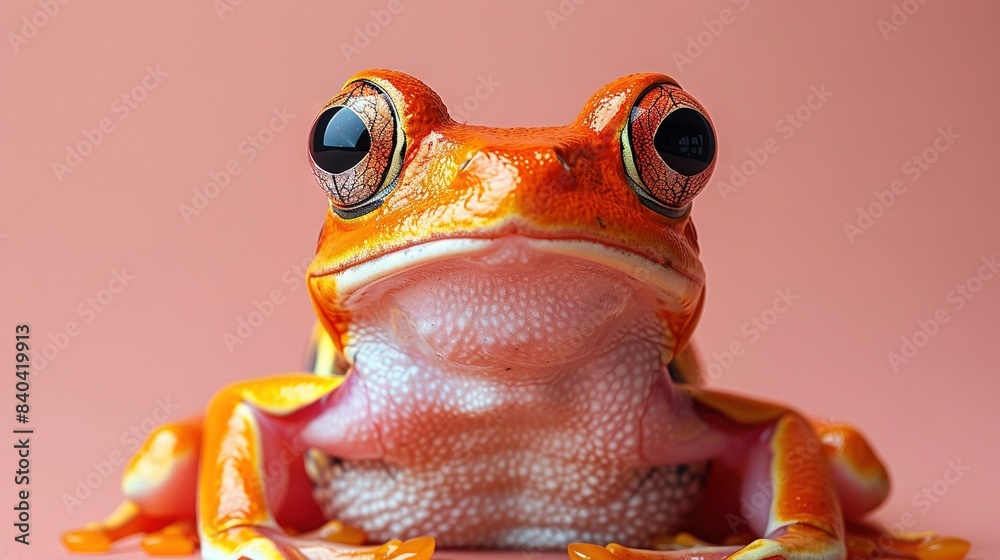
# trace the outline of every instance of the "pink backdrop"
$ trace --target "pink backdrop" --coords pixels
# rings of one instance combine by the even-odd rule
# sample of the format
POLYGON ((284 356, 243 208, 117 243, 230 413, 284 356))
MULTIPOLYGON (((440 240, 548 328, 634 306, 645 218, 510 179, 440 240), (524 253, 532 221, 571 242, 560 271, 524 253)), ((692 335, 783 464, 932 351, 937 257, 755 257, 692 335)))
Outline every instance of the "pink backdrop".
MULTIPOLYGON (((896 0, 844 4, 732 1, 618 4, 593 0, 443 4, 436 10, 405 0, 367 3, 300 2, 85 3, 28 0, 2 3, 2 103, 3 199, 0 205, 0 319, 7 372, 12 369, 15 324, 29 322, 36 348, 50 344, 31 377, 31 547, 13 544, 14 377, 3 380, 1 550, 16 558, 68 558, 57 541, 59 532, 107 513, 119 498, 120 458, 155 421, 194 413, 227 381, 297 369, 313 315, 300 279, 325 211, 325 198, 310 176, 303 147, 314 114, 351 74, 366 67, 389 67, 412 73, 430 85, 469 122, 493 125, 552 125, 568 122, 597 87, 636 70, 671 73, 709 109, 721 138, 717 176, 694 204, 710 289, 698 341, 715 373, 713 384, 787 401, 819 416, 862 425, 892 468, 896 487, 879 520, 969 537, 977 559, 997 556, 998 364, 996 345, 1000 276, 984 264, 1000 252, 996 179, 998 106, 997 3, 896 0), (275 291, 281 301, 244 343, 228 349, 223 337, 275 291), (797 297, 783 313, 770 311, 779 290, 797 297), (907 363, 890 363, 889 352, 905 352, 907 363)), ((116 557, 136 558, 134 544, 116 557)))

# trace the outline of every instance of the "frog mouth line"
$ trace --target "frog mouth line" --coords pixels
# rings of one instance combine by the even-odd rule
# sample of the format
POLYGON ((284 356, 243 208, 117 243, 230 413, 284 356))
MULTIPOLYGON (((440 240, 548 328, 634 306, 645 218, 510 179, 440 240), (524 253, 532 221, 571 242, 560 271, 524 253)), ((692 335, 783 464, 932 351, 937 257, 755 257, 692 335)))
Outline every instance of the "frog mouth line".
POLYGON ((521 243, 525 249, 537 252, 571 257, 601 265, 620 272, 653 289, 672 311, 688 311, 695 305, 700 291, 698 281, 674 267, 666 267, 638 254, 619 248, 587 240, 573 239, 541 239, 518 235, 509 235, 495 238, 480 238, 466 237, 438 239, 411 245, 339 270, 328 271, 315 276, 333 276, 338 290, 346 298, 361 289, 405 271, 446 259, 482 255, 504 243, 521 243))

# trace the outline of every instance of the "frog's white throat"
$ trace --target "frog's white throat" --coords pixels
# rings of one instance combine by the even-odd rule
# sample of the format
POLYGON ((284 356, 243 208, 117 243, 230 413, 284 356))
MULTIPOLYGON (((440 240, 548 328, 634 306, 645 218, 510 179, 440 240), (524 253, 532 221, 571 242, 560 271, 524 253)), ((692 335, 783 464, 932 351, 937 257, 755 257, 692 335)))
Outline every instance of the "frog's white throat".
POLYGON ((302 435, 304 443, 318 450, 307 467, 326 515, 363 528, 374 539, 433 533, 445 547, 564 547, 568 541, 625 541, 644 547, 658 535, 675 533, 701 487, 704 425, 695 415, 686 394, 670 380, 665 365, 677 345, 655 311, 681 305, 681 298, 657 287, 682 279, 641 279, 634 256, 585 242, 547 241, 512 236, 491 240, 437 241, 394 256, 371 270, 371 282, 347 300, 351 320, 344 353, 352 369, 302 435))
POLYGON ((622 346, 623 339, 642 340, 657 348, 658 360, 669 360, 675 345, 674 337, 657 317, 658 310, 685 314, 697 297, 690 279, 676 271, 659 266, 634 253, 588 241, 537 239, 515 235, 491 239, 442 239, 403 249, 337 273, 337 288, 351 293, 346 302, 354 323, 345 352, 349 362, 369 351, 407 355, 425 364, 529 381, 570 370, 622 346))

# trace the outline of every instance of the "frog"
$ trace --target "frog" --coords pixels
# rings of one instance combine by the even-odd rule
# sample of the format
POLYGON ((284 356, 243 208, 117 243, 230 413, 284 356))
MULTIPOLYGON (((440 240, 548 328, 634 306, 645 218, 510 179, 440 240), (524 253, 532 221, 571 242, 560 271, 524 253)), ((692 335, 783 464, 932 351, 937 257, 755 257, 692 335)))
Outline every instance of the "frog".
POLYGON ((304 371, 234 382, 217 392, 201 415, 154 430, 124 469, 122 505, 105 518, 62 535, 72 552, 101 552, 128 535, 143 534, 141 546, 152 555, 201 552, 205 559, 429 559, 437 549, 564 550, 571 559, 834 560, 875 553, 931 560, 961 560, 970 543, 929 533, 892 535, 864 519, 889 496, 889 473, 863 434, 850 425, 814 419, 785 404, 709 387, 691 337, 704 307, 706 276, 690 211, 714 171, 719 150, 715 127, 703 105, 667 74, 642 73, 623 76, 594 92, 574 121, 564 126, 497 128, 456 122, 434 90, 406 73, 376 68, 355 74, 318 112, 307 140, 309 168, 330 203, 305 280, 317 318, 304 371))

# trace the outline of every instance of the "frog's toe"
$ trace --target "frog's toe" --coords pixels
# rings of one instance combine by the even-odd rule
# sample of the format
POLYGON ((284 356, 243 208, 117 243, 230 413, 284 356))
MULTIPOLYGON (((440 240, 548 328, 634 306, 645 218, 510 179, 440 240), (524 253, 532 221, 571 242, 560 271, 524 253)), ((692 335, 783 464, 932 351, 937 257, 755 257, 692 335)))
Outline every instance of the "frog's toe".
POLYGON ((334 542, 328 539, 339 534, 332 532, 323 537, 316 532, 295 536, 287 535, 271 529, 242 527, 232 529, 224 534, 210 539, 208 548, 216 552, 224 550, 229 552, 217 555, 227 560, 355 560, 430 560, 436 547, 432 537, 418 537, 406 541, 392 540, 381 545, 367 546, 334 542))
POLYGON ((595 544, 585 543, 572 543, 567 548, 570 558, 574 560, 690 560, 694 559, 703 560, 723 560, 727 558, 740 548, 736 546, 711 546, 692 548, 682 548, 666 550, 653 550, 629 548, 613 543, 603 547, 595 544))
MULTIPOLYGON (((86 524, 83 528, 72 530, 63 534, 61 539, 66 548, 72 552, 94 553, 108 551, 116 541, 137 533, 157 534, 167 527, 174 526, 167 534, 174 535, 183 526, 190 526, 190 533, 194 532, 192 520, 178 521, 174 518, 155 517, 148 514, 137 504, 130 500, 125 500, 104 520, 86 524)), ((179 554, 179 552, 169 552, 168 546, 163 553, 149 551, 153 554, 179 554)), ((194 550, 189 545, 188 550, 194 550)))
POLYGON ((199 541, 196 528, 191 521, 181 521, 167 526, 161 530, 147 535, 141 540, 141 546, 148 554, 156 556, 183 555, 193 554, 197 549, 199 541))
POLYGON ((574 560, 618 560, 618 557, 613 554, 605 547, 589 543, 572 543, 568 545, 567 550, 570 558, 574 560))
POLYGON ((225 560, 306 560, 306 557, 294 549, 279 546, 278 543, 271 539, 263 537, 258 537, 246 541, 240 544, 229 554, 225 556, 225 560))
POLYGON ((860 557, 890 556, 897 557, 914 558, 918 560, 962 560, 971 548, 970 542, 959 538, 940 536, 932 532, 904 533, 889 533, 879 527, 858 523, 849 523, 847 529, 847 543, 849 558, 860 557))
POLYGON ((348 525, 336 520, 325 523, 321 528, 301 535, 306 538, 311 538, 320 539, 336 543, 361 545, 365 543, 367 539, 365 532, 354 526, 348 525))
MULTIPOLYGON (((671 542, 658 542, 659 550, 634 549, 612 543, 603 548, 594 544, 574 543, 567 548, 572 560, 776 560, 836 560, 844 558, 845 551, 843 543, 836 538, 820 530, 808 526, 794 525, 783 529, 782 534, 772 539, 757 539, 747 544, 715 546, 710 546, 688 534, 680 534, 671 542)), ((947 557, 926 560, 953 560, 947 557)))
POLYGON ((844 540, 821 529, 805 524, 793 524, 779 529, 769 538, 759 538, 729 556, 729 560, 772 560, 776 559, 789 560, 840 560, 847 557, 847 550, 844 540))
POLYGON ((410 539, 393 550, 387 558, 387 560, 428 560, 432 557, 435 547, 435 540, 431 537, 426 536, 410 539))
POLYGON ((113 541, 104 531, 98 528, 89 526, 81 529, 74 530, 64 533, 61 538, 63 543, 67 549, 73 552, 80 552, 89 553, 104 552, 109 550, 113 541))
POLYGON ((962 560, 966 555, 971 547, 970 543, 962 539, 951 537, 936 537, 918 546, 915 554, 918 560, 962 560))

